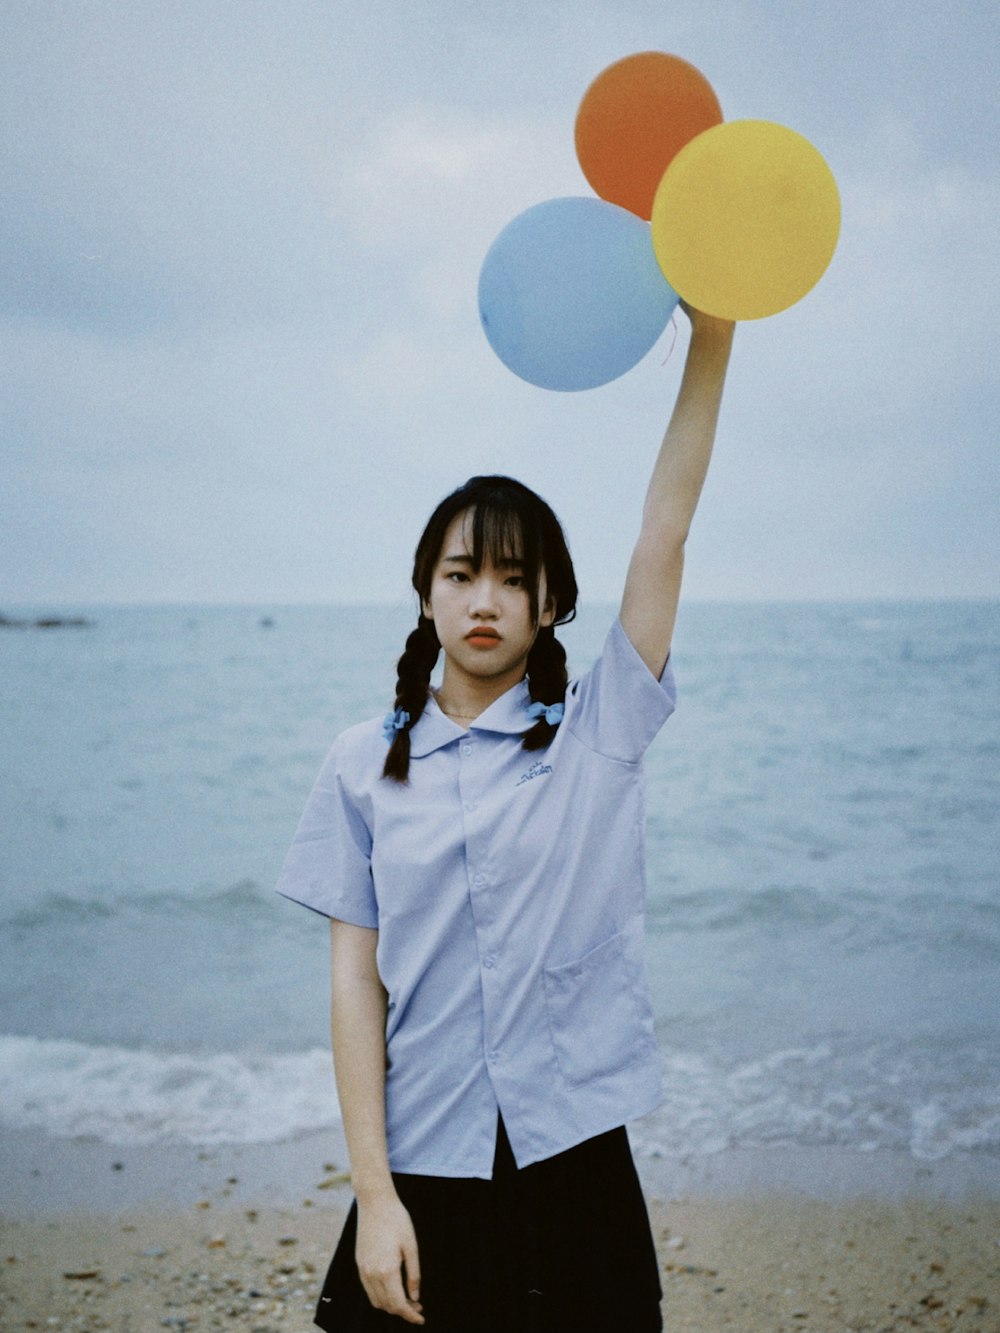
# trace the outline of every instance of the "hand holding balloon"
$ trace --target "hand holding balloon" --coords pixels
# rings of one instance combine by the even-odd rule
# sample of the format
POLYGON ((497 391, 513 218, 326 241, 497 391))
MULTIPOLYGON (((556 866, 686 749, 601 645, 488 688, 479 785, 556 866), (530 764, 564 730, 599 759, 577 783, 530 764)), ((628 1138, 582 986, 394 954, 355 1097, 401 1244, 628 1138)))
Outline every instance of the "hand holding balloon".
POLYGON ((682 299, 678 299, 678 306, 687 316, 693 331, 717 332, 728 336, 736 321, 712 315, 698 309, 682 299))

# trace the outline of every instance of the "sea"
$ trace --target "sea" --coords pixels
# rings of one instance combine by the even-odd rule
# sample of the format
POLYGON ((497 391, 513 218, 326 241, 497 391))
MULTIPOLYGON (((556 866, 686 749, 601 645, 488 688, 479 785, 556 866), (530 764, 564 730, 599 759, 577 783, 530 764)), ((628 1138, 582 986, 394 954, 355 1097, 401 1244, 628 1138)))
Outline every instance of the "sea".
MULTIPOLYGON (((680 705, 648 753, 648 960, 664 1074, 664 1105, 632 1130, 637 1153, 692 1161, 730 1150, 831 1147, 861 1155, 889 1151, 923 1163, 969 1156, 996 1165, 1000 1147, 1000 602, 683 605, 673 647, 680 705)), ((340 729, 387 709, 412 608, 394 607, 254 606, 58 607, 86 618, 86 626, 0 628, 0 1127, 119 1144, 274 1144, 338 1124, 328 1039, 328 933, 322 918, 275 895, 274 882, 321 761, 340 729)), ((563 632, 574 673, 594 661, 616 609, 593 605, 563 632)), ((33 618, 54 608, 4 607, 7 617, 33 618)))

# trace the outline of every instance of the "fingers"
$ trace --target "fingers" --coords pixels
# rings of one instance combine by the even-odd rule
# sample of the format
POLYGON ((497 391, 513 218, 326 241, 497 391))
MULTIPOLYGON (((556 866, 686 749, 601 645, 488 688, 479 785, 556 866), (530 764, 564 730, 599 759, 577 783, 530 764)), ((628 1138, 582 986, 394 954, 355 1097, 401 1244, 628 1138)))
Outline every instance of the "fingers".
POLYGON ((403 1285, 402 1268, 394 1273, 362 1275, 362 1282, 369 1300, 373 1306, 412 1324, 421 1325, 425 1322, 419 1300, 409 1299, 403 1285))
POLYGON ((734 321, 707 314, 697 309, 681 299, 678 304, 688 317, 693 330, 718 330, 724 333, 734 328, 734 321))
POLYGON ((403 1245, 403 1264, 405 1275, 406 1294, 413 1305, 419 1307, 420 1285, 420 1276, 419 1257, 415 1237, 403 1245))

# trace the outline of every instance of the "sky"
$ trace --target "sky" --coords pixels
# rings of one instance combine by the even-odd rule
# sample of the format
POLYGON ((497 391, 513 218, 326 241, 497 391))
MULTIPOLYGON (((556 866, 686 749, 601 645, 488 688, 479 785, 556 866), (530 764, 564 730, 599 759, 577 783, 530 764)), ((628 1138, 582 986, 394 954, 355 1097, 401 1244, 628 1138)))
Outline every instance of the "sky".
POLYGON ((541 491, 564 520, 585 601, 617 598, 637 531, 646 482, 679 384, 688 333, 683 315, 636 368, 602 389, 552 393, 520 381, 493 354, 479 325, 475 287, 492 239, 519 212, 549 197, 591 194, 574 155, 574 114, 591 80, 616 59, 646 49, 683 55, 710 79, 728 119, 770 119, 803 133, 827 159, 839 185, 844 219, 837 253, 819 285, 791 310, 739 326, 713 465, 688 544, 685 597, 717 600, 996 597, 1000 586, 997 311, 998 121, 995 75, 1000 9, 985 0, 659 0, 496 0, 488 5, 426 0, 0 0, 0 607, 121 602, 399 602, 407 599, 412 550, 431 508, 473 472, 507 471, 541 491))

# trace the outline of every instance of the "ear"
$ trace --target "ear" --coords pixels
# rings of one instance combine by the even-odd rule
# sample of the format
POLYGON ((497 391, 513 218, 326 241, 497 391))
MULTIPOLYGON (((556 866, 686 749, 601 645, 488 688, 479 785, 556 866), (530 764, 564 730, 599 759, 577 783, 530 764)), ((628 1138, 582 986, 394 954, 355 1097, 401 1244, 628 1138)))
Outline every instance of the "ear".
POLYGON ((420 599, 420 607, 422 615, 433 622, 434 617, 430 600, 422 597, 420 599))
POLYGON ((555 598, 551 595, 547 595, 539 617, 539 626, 545 628, 551 627, 554 622, 556 615, 556 605, 555 598))

